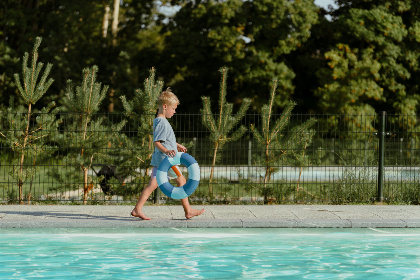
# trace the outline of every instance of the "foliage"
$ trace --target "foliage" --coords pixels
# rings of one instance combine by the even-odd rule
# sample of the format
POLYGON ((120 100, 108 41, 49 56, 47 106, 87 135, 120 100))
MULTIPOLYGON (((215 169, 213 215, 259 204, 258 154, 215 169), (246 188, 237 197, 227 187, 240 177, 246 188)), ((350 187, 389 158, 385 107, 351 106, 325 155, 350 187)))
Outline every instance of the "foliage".
MULTIPOLYGON (((5 41, 0 40, 0 107, 2 110, 6 105, 6 103, 9 96, 14 96, 15 92, 15 88, 14 79, 11 69, 16 65, 20 58, 14 56, 14 51, 7 45, 5 41), (7 69, 9 73, 3 72, 1 71, 2 69, 6 70, 7 69), (5 92, 10 92, 10 94, 1 94, 5 92)), ((11 107, 15 104, 10 104, 11 107)))
MULTIPOLYGON (((159 42, 158 29, 154 23, 158 18, 158 12, 153 0, 136 1, 132 0, 125 0, 120 2, 118 31, 116 45, 112 45, 112 36, 103 37, 102 28, 106 6, 112 6, 112 0, 75 1, 71 0, 51 1, 28 1, 4 0, 0 6, 0 49, 6 52, 0 51, 0 77, 5 77, 4 84, 0 81, 0 102, 14 93, 15 87, 8 77, 13 77, 14 71, 12 61, 32 45, 38 35, 43 37, 45 46, 41 52, 42 57, 54 64, 54 76, 55 82, 48 93, 37 105, 40 109, 54 100, 64 101, 66 81, 78 79, 80 70, 88 66, 97 65, 101 69, 98 78, 115 90, 114 98, 134 88, 142 74, 146 74, 148 67, 155 65, 153 59, 156 55, 155 42, 159 42)), ((107 98, 101 104, 101 111, 106 111, 110 101, 109 91, 107 98)), ((65 109, 65 104, 57 104, 62 105, 61 112, 65 109)))
POLYGON ((153 139, 153 122, 157 108, 157 100, 162 91, 163 85, 163 81, 155 81, 156 72, 153 67, 150 71, 149 77, 144 80, 144 90, 136 89, 133 100, 129 100, 124 96, 121 97, 122 103, 124 107, 126 116, 127 116, 137 133, 134 138, 127 139, 126 143, 130 150, 130 154, 120 154, 121 160, 119 165, 122 173, 126 176, 131 176, 132 180, 139 180, 143 177, 148 175, 148 169, 150 165, 152 155, 154 150, 153 139), (137 171, 138 167, 146 171, 143 175, 137 171))
MULTIPOLYGON (((244 116, 251 102, 249 99, 244 99, 236 115, 232 116, 233 108, 233 104, 226 102, 228 69, 227 67, 222 67, 219 71, 221 74, 218 113, 213 115, 211 108, 211 102, 210 97, 202 96, 203 107, 201 110, 203 124, 210 132, 210 140, 213 146, 213 158, 210 178, 210 182, 212 181, 218 150, 223 148, 223 147, 227 142, 234 141, 242 137, 246 130, 246 129, 242 124, 238 129, 234 130, 237 125, 244 116), (230 132, 234 129, 233 133, 230 132)), ((209 196, 212 197, 212 188, 210 184, 209 191, 209 196)))
POLYGON ((115 124, 104 124, 105 118, 100 116, 93 119, 93 115, 98 112, 101 103, 104 99, 108 90, 108 86, 103 86, 96 80, 97 66, 83 69, 82 80, 81 85, 74 87, 71 80, 68 81, 68 86, 66 92, 68 110, 73 113, 63 115, 61 121, 63 129, 63 133, 58 135, 56 140, 60 147, 68 147, 68 150, 63 152, 65 155, 63 159, 64 163, 70 167, 60 171, 56 166, 49 174, 62 184, 60 188, 75 189, 83 188, 83 202, 87 203, 87 196, 89 192, 96 184, 98 179, 87 174, 95 160, 100 165, 104 164, 111 165, 113 160, 112 153, 107 153, 102 151, 114 146, 118 147, 121 143, 120 131, 125 126, 125 121, 115 124))
POLYGON ((314 133, 310 128, 316 121, 313 117, 303 123, 295 126, 291 129, 287 135, 283 134, 290 120, 291 113, 296 104, 295 102, 289 102, 289 104, 282 113, 279 119, 276 120, 272 127, 270 127, 273 113, 273 106, 278 82, 274 78, 272 86, 269 103, 264 105, 261 110, 262 126, 260 131, 251 123, 251 130, 255 138, 263 150, 263 156, 258 161, 257 165, 264 166, 265 170, 264 182, 261 191, 266 202, 270 193, 268 190, 267 185, 272 174, 275 170, 274 166, 283 160, 283 157, 291 157, 297 161, 298 166, 302 166, 305 159, 304 152, 312 140, 314 133))
MULTIPOLYGON (((419 19, 420 2, 412 0, 335 0, 339 7, 328 11, 316 8, 312 0, 215 1, 211 0, 195 1, 183 0, 158 2, 151 0, 142 1, 126 0, 120 2, 118 31, 111 36, 103 36, 106 8, 116 1, 27 1, 5 0, 0 6, 0 74, 1 142, 12 150, 8 157, 17 168, 12 172, 14 180, 21 186, 31 182, 38 163, 48 159, 58 146, 71 143, 71 150, 60 149, 57 154, 86 168, 95 163, 121 165, 122 178, 127 178, 138 162, 147 165, 147 147, 131 141, 129 135, 118 133, 124 124, 88 116, 98 112, 106 112, 110 104, 115 102, 115 112, 126 110, 127 104, 140 95, 133 89, 152 66, 156 66, 160 71, 158 79, 166 78, 169 85, 177 89, 185 111, 196 109, 201 94, 214 99, 220 92, 212 82, 221 64, 229 66, 231 78, 230 95, 224 101, 239 105, 244 98, 252 98, 252 110, 260 111, 265 98, 260 94, 272 76, 278 77, 278 86, 281 90, 272 103, 285 108, 293 93, 303 112, 335 114, 328 118, 327 134, 331 136, 345 123, 344 131, 351 131, 356 139, 349 149, 358 149, 358 145, 367 141, 358 136, 376 131, 374 120, 378 111, 408 115, 404 123, 395 118, 391 124, 401 128, 399 137, 417 142, 419 100, 420 59, 420 26, 419 19), (76 80, 80 69, 98 64, 102 73, 89 74, 110 85, 111 90, 102 90, 90 100, 96 107, 85 108, 86 100, 77 99, 78 89, 64 89, 67 79, 76 80), (58 111, 51 102, 57 100, 61 114, 60 129, 72 131, 52 139, 56 129, 55 115, 58 111), (165 16, 159 12, 158 5, 176 5, 180 9, 172 15, 165 16), (34 45, 34 54, 31 59, 27 53, 21 61, 22 71, 17 63, 22 52, 34 45), (54 72, 51 64, 43 65, 37 61, 39 55, 54 64, 54 72), (63 112, 77 111, 77 117, 64 116, 63 112), (124 105, 116 98, 128 92, 124 105), (44 36, 43 49, 39 50, 40 36, 44 36), (107 157, 102 157, 100 149, 107 149, 107 157), (18 95, 7 105, 6 99, 18 95), (72 101, 64 96, 73 94, 72 101), (121 147, 129 147, 129 153, 121 147), (332 16, 329 21, 324 15, 332 16), (133 162, 124 160, 132 157, 133 162)), ((139 126, 138 133, 149 144, 149 120, 132 117, 128 126, 139 126)), ((75 172, 73 180, 69 170, 57 176, 75 188, 86 187, 85 179, 75 172)), ((298 165, 306 154, 286 156, 288 161, 298 165)), ((344 152, 338 153, 334 163, 341 164, 344 152)), ((139 99, 127 116, 137 111, 141 103, 139 99)), ((88 185, 98 179, 88 178, 88 185)), ((352 139, 350 134, 339 136, 352 139)), ((274 188, 269 194, 275 196, 274 188)), ((357 155, 350 155, 357 160, 357 155)))
MULTIPOLYGON (((413 75, 418 76, 419 42, 420 26, 418 22, 418 9, 420 5, 417 1, 403 1, 399 0, 381 1, 372 1, 368 0, 350 1, 339 0, 340 9, 335 12, 336 36, 335 44, 331 51, 325 53, 325 59, 328 66, 319 70, 319 77, 322 86, 315 92, 321 101, 320 108, 328 112, 359 115, 363 114, 372 115, 384 110, 392 113, 414 115, 418 109, 420 97, 417 83, 413 82, 413 75)), ((409 119, 409 127, 414 128, 417 124, 417 120, 414 116, 409 119)), ((355 122, 355 118, 348 121, 355 122)), ((370 130, 373 125, 368 124, 370 130)))
POLYGON ((24 113, 25 107, 19 107, 18 108, 10 107, 1 113, 1 125, 0 140, 4 145, 4 147, 10 148, 12 153, 8 154, 10 158, 9 164, 13 166, 10 174, 17 184, 19 188, 19 193, 18 200, 22 203, 24 198, 22 189, 24 184, 30 184, 31 187, 26 195, 29 204, 32 197, 31 196, 32 184, 37 170, 37 166, 49 160, 52 154, 57 148, 54 144, 50 143, 51 136, 56 132, 57 126, 57 122, 55 116, 57 109, 52 109, 53 103, 48 107, 43 108, 40 112, 31 112, 28 127, 28 114, 24 113))
POLYGON ((377 185, 375 184, 376 178, 376 174, 372 174, 371 170, 366 168, 359 168, 355 169, 345 169, 342 176, 332 185, 331 184, 325 188, 326 195, 333 204, 345 204, 353 202, 368 203, 375 201, 377 193, 377 185))
POLYGON ((284 62, 284 58, 292 52, 300 48, 303 43, 310 37, 311 29, 318 19, 315 6, 311 0, 296 1, 280 0, 248 1, 235 0, 231 1, 187 1, 164 28, 166 47, 162 50, 164 57, 172 63, 158 66, 162 71, 173 78, 167 83, 171 86, 177 88, 185 95, 180 97, 193 107, 198 101, 198 96, 189 96, 189 92, 200 91, 206 91, 206 95, 215 98, 218 94, 218 89, 210 84, 221 65, 227 65, 231 70, 233 95, 236 102, 246 97, 254 99, 253 109, 258 110, 264 101, 260 94, 262 85, 267 85, 273 76, 279 77, 279 83, 283 90, 278 96, 276 102, 282 105, 286 104, 293 90, 292 81, 294 77, 293 69, 284 62))
POLYGON ((38 78, 43 66, 42 62, 37 63, 38 57, 38 49, 41 43, 42 39, 37 36, 33 51, 31 64, 31 68, 27 67, 29 56, 27 52, 24 55, 22 65, 22 77, 23 81, 21 83, 19 74, 16 73, 14 76, 20 94, 23 99, 25 104, 29 107, 34 104, 43 96, 54 81, 52 78, 47 79, 52 67, 52 63, 48 63, 41 78, 38 83, 38 78))
MULTIPOLYGON (((33 44, 37 36, 43 36, 45 45, 40 55, 54 64, 54 82, 48 92, 36 104, 37 109, 47 106, 52 100, 59 100, 60 111, 67 109, 63 103, 67 79, 77 79, 79 69, 96 64, 101 69, 98 78, 111 87, 99 110, 105 113, 113 104, 116 112, 124 111, 119 97, 125 94, 128 100, 134 98, 133 90, 150 67, 156 67, 169 86, 176 88, 184 107, 183 112, 193 111, 201 95, 217 98, 218 88, 211 83, 221 65, 230 67, 231 82, 229 102, 240 103, 243 98, 252 98, 252 110, 258 111, 265 102, 261 94, 273 76, 277 77, 281 91, 276 98, 276 104, 284 108, 292 97, 299 103, 299 113, 348 113, 356 115, 381 112, 415 115, 420 107, 419 85, 420 27, 418 19, 419 1, 404 0, 337 0, 338 8, 329 10, 320 9, 310 0, 216 1, 212 0, 194 1, 183 0, 171 1, 141 1, 127 0, 120 2, 118 18, 118 31, 111 36, 104 36, 104 31, 110 33, 111 24, 105 19, 106 11, 116 1, 27 1, 5 0, 0 7, 0 102, 4 107, 8 98, 17 92, 13 75, 16 71, 14 64, 22 52, 33 44), (173 9, 172 16, 160 13, 159 4, 173 9), (190 94, 198 91, 202 94, 190 94)), ((407 129, 415 129, 419 120, 411 116, 407 129)))
MULTIPOLYGON (((32 182, 36 169, 36 165, 41 161, 49 157, 53 148, 47 144, 46 137, 56 129, 55 110, 51 110, 56 104, 53 102, 41 110, 38 116, 33 119, 33 111, 32 107, 46 92, 54 81, 52 78, 47 79, 53 64, 48 63, 41 77, 40 76, 44 64, 38 61, 38 49, 41 43, 41 38, 37 36, 32 53, 31 67, 28 67, 29 54, 26 52, 23 57, 22 66, 22 79, 17 72, 14 76, 18 91, 23 100, 27 108, 20 107, 14 109, 13 98, 11 98, 10 107, 1 115, 2 129, 4 133, 0 133, 5 139, 6 145, 11 148, 14 153, 12 160, 14 168, 11 172, 12 177, 16 180, 19 188, 19 201, 23 204, 23 184, 29 179, 32 187, 32 182)), ((28 200, 30 203, 31 195, 31 188, 28 195, 28 200)))

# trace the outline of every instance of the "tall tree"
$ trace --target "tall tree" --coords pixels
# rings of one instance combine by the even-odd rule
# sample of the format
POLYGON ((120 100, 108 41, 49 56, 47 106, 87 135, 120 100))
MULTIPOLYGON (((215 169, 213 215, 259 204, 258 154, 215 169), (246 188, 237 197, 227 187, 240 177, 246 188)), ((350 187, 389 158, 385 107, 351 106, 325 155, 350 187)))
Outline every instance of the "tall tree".
MULTIPOLYGON (((415 115, 419 107, 420 97, 417 84, 412 78, 418 76, 419 68, 418 62, 420 37, 420 23, 418 19, 420 4, 416 1, 390 0, 386 1, 366 0, 350 1, 338 0, 339 8, 334 14, 334 23, 337 27, 336 41, 331 51, 325 53, 326 67, 318 73, 322 84, 317 93, 321 100, 320 109, 333 113, 339 112, 349 114, 371 114, 383 110, 393 113, 415 115)), ((416 118, 410 118, 410 126, 416 125, 416 118)))
POLYGON ((288 106, 283 111, 281 115, 278 119, 273 121, 273 111, 275 97, 278 84, 277 79, 273 79, 269 102, 262 107, 261 112, 262 126, 258 128, 251 124, 251 130, 258 143, 262 148, 263 152, 263 156, 257 160, 259 166, 264 166, 265 170, 264 181, 260 191, 264 197, 264 201, 267 201, 273 190, 267 186, 272 174, 276 169, 278 165, 284 158, 291 157, 295 159, 301 165, 304 160, 304 151, 310 143, 314 133, 311 129, 317 119, 311 118, 303 123, 294 127, 287 133, 285 132, 286 128, 290 121, 291 113, 296 105, 296 102, 289 102, 288 106))
POLYGON ((63 162, 70 167, 63 170, 53 169, 49 174, 57 180, 62 183, 63 187, 68 187, 72 189, 77 189, 81 188, 83 191, 83 201, 86 205, 89 191, 95 186, 96 182, 88 173, 91 169, 94 162, 101 164, 108 164, 112 165, 112 160, 111 153, 105 152, 114 145, 119 145, 116 133, 120 131, 125 124, 125 121, 112 125, 108 125, 104 116, 97 116, 101 103, 104 99, 108 90, 108 86, 104 86, 96 80, 98 69, 96 65, 91 68, 87 68, 83 69, 81 84, 75 87, 70 79, 68 82, 68 86, 66 90, 66 103, 68 107, 68 114, 64 114, 62 120, 64 132, 56 141, 64 148, 63 153, 64 155, 63 162), (80 171, 82 171, 82 179, 79 178, 80 171))
MULTIPOLYGON (((148 47, 162 40, 158 35, 158 24, 155 25, 157 10, 153 0, 138 1, 132 0, 118 1, 114 0, 102 0, 82 1, 78 0, 46 1, 27 1, 5 0, 0 5, 0 102, 8 101, 8 96, 15 94, 16 90, 13 80, 13 74, 17 71, 10 60, 14 60, 34 43, 35 37, 42 35, 44 48, 40 50, 42 57, 54 64, 54 74, 55 82, 45 96, 36 106, 41 108, 54 100, 64 101, 66 81, 78 79, 80 69, 94 65, 98 65, 101 70, 98 78, 115 90, 113 98, 116 110, 121 110, 118 96, 130 91, 143 81, 139 77, 146 75, 149 68, 154 65, 152 60, 156 53, 156 49, 148 47), (107 30, 107 37, 103 38, 104 9, 106 5, 111 6, 110 11, 107 30), (112 16, 114 1, 119 3, 118 25, 116 25, 117 16, 112 16), (117 44, 113 45, 113 39, 111 27, 114 18, 114 33, 117 37, 117 44)), ((102 102, 101 110, 106 111, 110 102, 102 102)), ((62 103, 62 110, 66 108, 62 103)))
POLYGON ((167 85, 175 87, 180 91, 181 99, 190 101, 186 104, 193 110, 199 96, 190 98, 190 93, 198 90, 205 91, 207 96, 214 97, 218 96, 218 90, 210 81, 216 78, 214 74, 221 64, 228 66, 231 70, 232 82, 230 88, 234 93, 229 101, 239 103, 242 97, 254 98, 253 106, 256 111, 264 101, 260 96, 261 85, 267 85, 273 76, 279 77, 279 85, 282 89, 276 100, 277 104, 285 105, 293 91, 292 80, 295 74, 284 62, 286 56, 297 49, 309 38, 312 25, 317 22, 317 9, 312 0, 292 1, 287 0, 231 1, 187 1, 176 14, 165 29, 166 41, 167 46, 158 67, 164 73, 172 78, 167 85))
POLYGON ((201 109, 203 125, 210 131, 210 140, 213 146, 213 157, 210 177, 209 180, 209 196, 213 197, 212 182, 218 152, 226 143, 237 140, 242 137, 246 130, 246 128, 242 125, 238 128, 235 127, 244 116, 250 105, 251 100, 246 98, 243 101, 236 115, 232 115, 233 109, 233 104, 226 102, 227 90, 227 86, 228 68, 222 67, 219 71, 221 74, 218 109, 215 114, 212 113, 210 97, 202 96, 203 108, 201 109))
MULTIPOLYGON (((41 110, 42 114, 36 118, 35 123, 32 119, 33 111, 33 105, 37 103, 50 87, 54 80, 48 77, 53 64, 48 63, 41 76, 44 64, 38 61, 39 54, 38 50, 42 40, 40 37, 37 37, 34 45, 30 67, 28 66, 29 54, 26 52, 23 57, 22 64, 22 76, 16 73, 14 77, 21 98, 26 106, 26 112, 20 111, 14 111, 14 105, 11 103, 6 115, 2 116, 7 129, 3 130, 6 134, 1 134, 19 157, 18 164, 18 170, 13 170, 12 174, 17 180, 19 191, 19 202, 23 204, 23 183, 34 175, 37 155, 45 152, 44 147, 45 142, 43 138, 47 137, 49 132, 55 123, 55 115, 42 115, 50 112, 55 103, 49 104, 51 105, 41 110), (29 157, 29 165, 27 157, 29 157)), ((30 201, 30 193, 28 199, 30 201)))
POLYGON ((140 178, 147 176, 151 161, 151 158, 154 150, 153 139, 153 121, 155 117, 157 109, 157 100, 162 91, 163 85, 163 81, 155 81, 156 71, 153 67, 150 71, 149 77, 144 80, 144 89, 136 89, 134 97, 132 100, 127 100, 126 96, 121 97, 123 106, 125 110, 125 114, 128 118, 133 128, 137 133, 136 137, 132 138, 128 143, 131 149, 129 154, 120 155, 121 159, 121 163, 120 164, 125 176, 131 176, 135 179, 131 180, 136 182, 140 178), (139 167, 145 170, 145 174, 139 174, 138 167, 139 167))

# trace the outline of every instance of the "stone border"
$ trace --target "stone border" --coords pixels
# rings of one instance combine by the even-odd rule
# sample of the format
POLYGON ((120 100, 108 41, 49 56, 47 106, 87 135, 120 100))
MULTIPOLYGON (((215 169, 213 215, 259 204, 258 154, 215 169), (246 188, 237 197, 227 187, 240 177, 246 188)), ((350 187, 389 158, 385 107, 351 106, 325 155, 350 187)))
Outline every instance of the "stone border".
POLYGON ((420 228, 420 219, 400 220, 388 220, 348 219, 328 219, 324 220, 296 219, 267 219, 263 220, 255 219, 236 219, 200 220, 190 220, 156 219, 145 221, 131 219, 123 220, 100 220, 84 219, 64 220, 47 219, 39 221, 30 220, 8 221, 0 221, 0 228, 420 228))

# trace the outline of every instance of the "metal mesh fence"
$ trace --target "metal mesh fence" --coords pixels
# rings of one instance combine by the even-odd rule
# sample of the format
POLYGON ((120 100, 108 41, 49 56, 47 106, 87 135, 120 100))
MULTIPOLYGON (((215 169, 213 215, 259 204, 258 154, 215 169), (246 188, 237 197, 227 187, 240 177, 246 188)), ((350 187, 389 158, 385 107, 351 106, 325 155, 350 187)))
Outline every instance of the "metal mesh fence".
MULTIPOLYGON (((328 204, 371 203, 378 198, 378 148, 379 116, 323 115, 291 115, 290 120, 271 141, 281 143, 268 147, 274 156, 267 164, 267 146, 257 140, 249 129, 252 123, 256 130, 262 131, 263 127, 260 114, 246 114, 232 131, 243 125, 248 129, 238 141, 229 141, 218 147, 214 166, 215 146, 210 133, 202 123, 202 114, 176 114, 170 121, 178 142, 184 145, 200 165, 201 179, 198 188, 190 197, 191 203, 229 203, 233 204, 250 203, 321 203, 328 204), (293 129, 310 118, 316 118, 317 122, 311 128, 314 132, 312 140, 299 146, 283 140, 297 131, 293 129)), ((18 203, 21 197, 24 203, 32 202, 47 203, 129 203, 136 201, 141 191, 150 179, 149 159, 152 151, 152 130, 147 133, 139 129, 140 123, 130 120, 124 114, 98 114, 90 117, 71 114, 50 115, 32 114, 28 127, 25 114, 8 112, 2 119, 0 141, 0 202, 5 203, 18 203), (56 121, 51 127, 46 124, 49 117, 56 121)), ((383 200, 390 203, 417 203, 419 198, 419 133, 416 129, 417 116, 386 115, 383 200)), ((176 203, 158 190, 154 200, 160 203, 176 203)), ((184 177, 188 176, 187 168, 180 167, 184 177)), ((273 124, 281 115, 272 115, 273 124)))

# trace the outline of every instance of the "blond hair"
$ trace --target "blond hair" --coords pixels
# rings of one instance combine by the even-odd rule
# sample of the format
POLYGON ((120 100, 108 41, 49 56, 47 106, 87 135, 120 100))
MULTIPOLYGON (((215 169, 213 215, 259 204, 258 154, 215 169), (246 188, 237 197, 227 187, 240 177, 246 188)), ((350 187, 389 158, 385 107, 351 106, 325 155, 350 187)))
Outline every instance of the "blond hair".
POLYGON ((164 104, 171 105, 175 104, 179 106, 180 102, 176 95, 172 92, 170 88, 169 87, 164 91, 162 92, 158 98, 157 103, 159 107, 162 107, 164 104))

